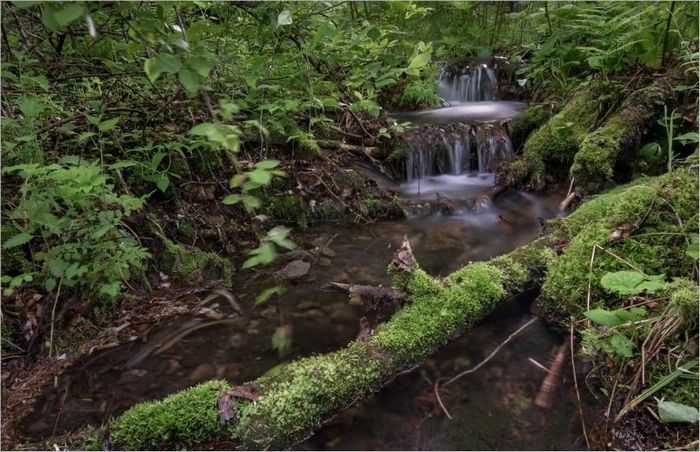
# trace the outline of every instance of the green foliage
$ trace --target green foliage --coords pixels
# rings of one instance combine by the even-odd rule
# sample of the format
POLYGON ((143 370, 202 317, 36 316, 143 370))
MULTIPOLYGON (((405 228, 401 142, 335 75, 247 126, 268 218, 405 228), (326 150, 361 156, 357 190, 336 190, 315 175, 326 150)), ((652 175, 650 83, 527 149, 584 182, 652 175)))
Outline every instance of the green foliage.
POLYGON ((614 292, 622 296, 635 295, 645 292, 651 294, 655 293, 661 290, 665 287, 664 275, 648 275, 635 271, 619 271, 605 274, 601 279, 601 286, 609 291, 614 292))
POLYGON ((288 237, 291 230, 283 226, 275 226, 262 238, 258 247, 249 253, 250 257, 244 262, 242 268, 248 268, 260 265, 265 265, 274 261, 277 255, 277 246, 291 250, 297 247, 288 237))
POLYGON ((115 193, 109 178, 97 164, 80 160, 77 156, 63 157, 60 163, 44 166, 28 164, 3 168, 3 175, 18 175, 23 181, 16 207, 5 214, 20 233, 4 239, 3 250, 29 246, 36 266, 34 270, 20 274, 3 274, 3 283, 7 284, 5 294, 9 293, 23 282, 37 281, 48 291, 53 291, 58 285, 100 299, 111 299, 118 295, 135 270, 140 270, 144 260, 150 256, 123 222, 124 218, 142 207, 144 199, 115 193))
POLYGON ((240 188, 241 193, 228 195, 223 200, 223 204, 232 205, 241 202, 249 212, 261 207, 262 203, 260 199, 250 193, 270 184, 275 176, 284 176, 285 172, 274 169, 281 163, 276 160, 265 160, 255 164, 253 169, 236 175, 232 177, 229 184, 231 188, 240 188))

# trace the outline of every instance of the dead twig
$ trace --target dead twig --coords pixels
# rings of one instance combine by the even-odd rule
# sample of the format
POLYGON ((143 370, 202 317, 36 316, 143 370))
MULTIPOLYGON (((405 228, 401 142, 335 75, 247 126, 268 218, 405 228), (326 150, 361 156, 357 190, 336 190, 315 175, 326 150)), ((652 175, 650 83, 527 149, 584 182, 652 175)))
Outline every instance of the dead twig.
MULTIPOLYGON (((456 381, 460 378, 468 374, 475 372, 488 362, 506 345, 516 336, 521 332, 537 321, 538 317, 534 317, 527 322, 510 335, 500 344, 486 357, 476 365, 462 372, 448 380, 442 387, 448 386, 456 381)), ((452 419, 451 415, 441 400, 439 392, 441 378, 435 381, 434 389, 434 393, 439 404, 449 419, 452 419)))
POLYGON ((570 326, 570 353, 572 369, 572 373, 575 387, 579 413, 584 436, 586 443, 588 449, 590 449, 590 444, 587 433, 586 429, 586 425, 581 402, 580 393, 578 386, 574 354, 574 327, 573 322, 570 326))

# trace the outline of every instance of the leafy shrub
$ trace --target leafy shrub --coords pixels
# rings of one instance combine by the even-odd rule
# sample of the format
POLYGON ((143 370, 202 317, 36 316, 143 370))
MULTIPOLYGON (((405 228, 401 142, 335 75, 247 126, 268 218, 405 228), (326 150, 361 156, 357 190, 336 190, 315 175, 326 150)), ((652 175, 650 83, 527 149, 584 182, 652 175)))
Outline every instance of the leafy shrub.
POLYGON ((110 299, 118 296, 135 268, 140 270, 143 260, 150 256, 121 220, 143 206, 143 198, 116 194, 109 178, 96 163, 82 161, 73 155, 62 159, 60 163, 43 166, 35 163, 19 165, 3 169, 3 175, 15 174, 24 179, 15 207, 4 214, 19 232, 3 239, 3 251, 22 246, 29 250, 35 269, 31 271, 4 267, 2 280, 7 295, 24 282, 35 281, 42 284, 46 290, 52 291, 58 287, 71 288, 85 296, 110 299))

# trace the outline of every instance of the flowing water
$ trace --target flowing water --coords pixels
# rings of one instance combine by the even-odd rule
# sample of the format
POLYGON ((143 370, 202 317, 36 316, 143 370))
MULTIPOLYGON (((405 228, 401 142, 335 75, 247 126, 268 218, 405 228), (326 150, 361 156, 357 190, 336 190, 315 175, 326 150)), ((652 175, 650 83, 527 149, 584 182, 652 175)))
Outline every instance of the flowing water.
MULTIPOLYGON (((156 326, 131 343, 87 357, 64 372, 34 403, 34 412, 22 422, 23 433, 29 442, 80 428, 87 424, 100 424, 137 402, 164 396, 210 378, 223 378, 236 383, 252 380, 281 363, 299 357, 336 350, 356 337, 363 309, 348 304, 345 295, 319 290, 327 281, 388 285, 386 266, 405 235, 409 238, 420 265, 433 275, 445 275, 472 260, 486 259, 506 252, 535 238, 542 217, 554 216, 559 195, 541 196, 512 193, 477 211, 450 216, 435 215, 367 226, 321 227, 295 237, 301 248, 312 251, 320 246, 324 251, 304 257, 313 263, 308 277, 301 282, 284 284, 285 293, 262 307, 252 307, 255 294, 275 283, 271 276, 238 275, 234 284, 236 295, 244 306, 244 315, 233 312, 226 301, 219 298, 197 317, 188 315, 156 326), (145 353, 151 344, 182 331, 191 331, 159 353, 145 353), (283 330, 291 340, 288 351, 282 355, 271 346, 271 337, 283 330), (209 320, 213 311, 223 319, 209 320)), ((566 377, 558 392, 556 405, 549 411, 534 407, 533 401, 546 373, 529 363, 529 357, 547 366, 561 341, 540 322, 530 327, 479 371, 458 381, 442 394, 454 421, 441 414, 432 395, 432 383, 438 376, 451 376, 479 361, 530 317, 531 294, 508 302, 463 337, 439 351, 417 370, 398 378, 378 393, 343 415, 298 447, 310 449, 559 449, 582 447, 571 387, 566 377)), ((230 448, 229 444, 212 444, 214 448, 230 448)), ((299 252, 293 252, 289 259, 299 259, 299 252)))
POLYGON ((438 191, 442 185, 439 176, 444 175, 461 176, 476 176, 493 173, 501 163, 514 158, 514 152, 508 131, 508 122, 519 114, 525 104, 520 102, 495 100, 498 94, 497 78, 493 69, 486 64, 481 63, 460 69, 444 67, 439 77, 437 94, 443 99, 444 107, 412 112, 394 114, 394 120, 401 122, 409 121, 412 125, 403 136, 403 141, 408 151, 405 165, 407 183, 416 187, 409 190, 420 192, 420 183, 425 179, 429 179, 428 184, 434 186, 432 192, 438 191))

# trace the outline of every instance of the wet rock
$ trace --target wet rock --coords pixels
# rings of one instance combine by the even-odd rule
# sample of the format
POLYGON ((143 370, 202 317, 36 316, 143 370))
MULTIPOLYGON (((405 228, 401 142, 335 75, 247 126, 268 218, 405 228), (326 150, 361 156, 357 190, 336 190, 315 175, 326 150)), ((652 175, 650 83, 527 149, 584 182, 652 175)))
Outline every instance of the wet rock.
POLYGON ((182 366, 178 360, 174 359, 169 359, 167 363, 168 367, 168 372, 171 373, 175 373, 181 370, 182 366))
POLYGON ((245 336, 241 333, 237 333, 237 334, 230 336, 227 341, 228 345, 232 348, 237 348, 241 347, 245 344, 246 340, 245 336))
POLYGON ((288 252, 283 255, 286 258, 290 260, 302 260, 308 262, 313 262, 313 255, 308 251, 300 249, 296 249, 288 252))
POLYGON ((319 250, 320 254, 327 257, 331 257, 331 258, 336 256, 336 254, 333 250, 328 247, 324 247, 319 250))
POLYGON ((197 382, 205 380, 213 377, 215 373, 214 369, 212 365, 208 363, 203 363, 198 366, 190 373, 189 378, 192 383, 197 382))
POLYGON ((270 306, 260 311, 260 315, 264 318, 272 319, 277 317, 277 315, 278 315, 276 306, 270 306))
POLYGON ((320 304, 317 302, 309 300, 307 300, 301 302, 297 304, 297 309, 302 310, 309 310, 320 307, 320 304))
POLYGON ((286 278, 290 280, 297 280, 302 278, 308 274, 311 266, 309 263, 302 260, 295 260, 286 265, 282 271, 282 275, 286 278))

